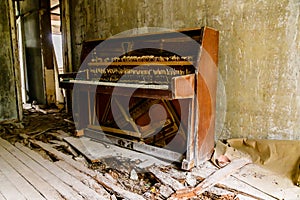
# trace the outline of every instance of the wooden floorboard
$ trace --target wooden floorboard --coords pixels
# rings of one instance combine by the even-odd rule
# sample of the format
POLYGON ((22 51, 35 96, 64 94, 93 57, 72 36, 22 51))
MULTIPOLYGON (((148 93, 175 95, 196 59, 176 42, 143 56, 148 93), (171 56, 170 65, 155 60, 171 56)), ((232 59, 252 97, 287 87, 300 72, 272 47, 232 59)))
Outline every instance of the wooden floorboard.
POLYGON ((4 140, 0 139, 0 145, 3 147, 17 158, 24 164, 31 169, 39 176, 48 183, 60 193, 63 197, 67 199, 81 200, 84 198, 80 195, 75 191, 68 185, 63 182, 57 177, 41 165, 33 160, 28 156, 15 147, 11 145, 11 144, 4 140))
POLYGON ((120 196, 126 199, 135 200, 145 200, 142 196, 132 192, 126 190, 114 184, 109 180, 101 174, 94 171, 88 168, 81 163, 77 162, 65 154, 53 148, 48 144, 39 141, 31 140, 29 141, 42 148, 46 151, 56 156, 61 160, 63 160, 78 170, 94 178, 97 182, 106 187, 106 188, 115 192, 120 196))
POLYGON ((87 185, 91 188, 93 189, 103 197, 107 199, 111 199, 111 197, 109 193, 104 189, 102 185, 101 185, 97 182, 91 177, 83 173, 82 173, 66 162, 64 161, 59 161, 55 162, 55 166, 56 165, 70 174, 87 185))
POLYGON ((26 200, 26 199, 19 191, 7 178, 4 173, 0 171, 0 193, 6 198, 4 199, 11 200, 26 200))
POLYGON ((0 200, 6 200, 2 194, 0 192, 0 200))
POLYGON ((32 160, 24 155, 19 155, 19 157, 15 157, 12 153, 15 153, 16 149, 6 141, 2 139, 0 139, 0 152, 1 156, 4 155, 6 159, 10 164, 12 166, 24 177, 39 190, 42 195, 47 199, 60 200, 65 199, 60 194, 58 191, 62 192, 63 194, 67 193, 65 191, 65 185, 62 185, 61 182, 56 179, 55 180, 55 176, 47 176, 50 174, 44 170, 41 171, 40 168, 36 169, 36 168, 30 165, 31 164, 33 163, 32 160), (10 147, 6 149, 2 146, 8 146, 10 147), (23 160, 22 162, 20 161, 23 160))
POLYGON ((1 146, 0 147, 0 156, 8 163, 21 175, 37 189, 46 199, 61 200, 63 199, 59 193, 49 184, 36 174, 35 171, 34 171, 30 169, 25 165, 6 150, 1 146))
MULTIPOLYGON (((115 195, 125 199, 136 200, 142 200, 144 197, 126 190, 124 186, 113 181, 101 173, 98 173, 82 163, 75 160, 71 156, 59 151, 49 144, 34 140, 28 140, 33 144, 39 146, 59 160, 54 162, 43 158, 38 152, 34 151, 20 143, 13 145, 5 140, 0 139, 0 200, 20 200, 24 199, 43 200, 57 200, 90 199, 88 200, 116 199, 115 195)), ((228 194, 229 190, 232 195, 237 194, 242 199, 259 199, 262 195, 256 192, 254 193, 247 190, 245 193, 240 181, 238 181, 238 186, 230 179, 230 184, 225 185, 221 182, 215 187, 212 186, 219 181, 224 175, 230 175, 235 168, 229 168, 233 170, 226 171, 226 166, 220 170, 203 165, 189 172, 192 178, 198 179, 204 179, 203 183, 209 183, 207 188, 213 187, 208 191, 219 194, 223 193, 228 194), (210 182, 210 175, 215 177, 210 182), (216 189, 220 190, 221 187, 222 191, 216 191, 216 189)), ((194 197, 197 190, 196 189, 202 187, 200 184, 196 187, 188 182, 186 172, 178 171, 176 175, 174 170, 166 170, 158 167, 156 171, 149 169, 165 187, 170 187, 168 193, 159 193, 167 199, 175 190, 175 194, 186 197, 185 193, 179 193, 180 189, 187 189, 186 185, 181 183, 185 179, 188 184, 192 187, 194 197)), ((273 199, 269 197, 260 199, 273 199)))
POLYGON ((67 184, 72 187, 72 188, 86 199, 93 200, 104 200, 106 199, 100 196, 100 195, 77 179, 69 174, 59 167, 54 164, 54 163, 47 160, 43 158, 39 154, 20 144, 16 144, 17 148, 28 156, 35 161, 41 165, 50 172, 66 184, 67 184))
POLYGON ((35 200, 45 200, 45 198, 29 183, 11 166, 1 157, 0 158, 0 170, 10 181, 20 192, 26 199, 35 200))

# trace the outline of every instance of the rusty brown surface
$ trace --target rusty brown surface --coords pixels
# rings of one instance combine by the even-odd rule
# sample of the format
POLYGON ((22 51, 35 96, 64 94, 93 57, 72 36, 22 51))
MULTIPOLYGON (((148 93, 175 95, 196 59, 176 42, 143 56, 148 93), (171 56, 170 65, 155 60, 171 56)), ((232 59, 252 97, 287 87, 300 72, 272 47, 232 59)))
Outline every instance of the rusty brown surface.
POLYGON ((214 30, 209 28, 205 28, 204 32, 204 36, 202 42, 202 49, 200 57, 200 61, 198 66, 197 83, 197 105, 199 109, 197 113, 198 127, 198 132, 196 144, 196 158, 199 163, 203 159, 209 158, 213 150, 214 146, 214 133, 215 123, 216 101, 217 72, 218 62, 218 32, 214 30))
POLYGON ((173 93, 173 97, 174 99, 189 98, 193 98, 195 94, 195 75, 193 74, 191 75, 189 75, 176 77, 173 79, 173 83, 172 87, 173 93))

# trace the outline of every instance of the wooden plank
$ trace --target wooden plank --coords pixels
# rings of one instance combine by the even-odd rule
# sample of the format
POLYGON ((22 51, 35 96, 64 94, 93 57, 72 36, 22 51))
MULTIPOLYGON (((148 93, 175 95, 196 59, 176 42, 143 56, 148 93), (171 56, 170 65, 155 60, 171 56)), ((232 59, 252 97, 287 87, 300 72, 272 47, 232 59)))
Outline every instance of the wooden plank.
POLYGON ((30 169, 12 155, 1 146, 0 147, 0 156, 8 163, 21 175, 37 189, 46 199, 61 200, 63 199, 57 191, 50 185, 38 176, 35 173, 35 172, 30 169))
POLYGON ((216 98, 218 66, 218 50, 219 32, 205 26, 202 31, 204 31, 202 41, 202 49, 201 49, 197 64, 197 75, 196 79, 197 85, 196 89, 197 97, 196 101, 198 109, 196 113, 197 117, 196 129, 197 131, 195 147, 196 157, 196 166, 210 158, 214 148, 214 139, 216 104, 216 98))
POLYGON ((59 161, 55 162, 55 166, 56 165, 79 180, 94 190, 99 194, 105 198, 108 199, 110 199, 110 194, 104 189, 102 185, 101 185, 91 177, 83 173, 82 173, 66 162, 61 160, 62 161, 59 161))
POLYGON ((300 188, 293 184, 290 179, 267 169, 259 165, 255 164, 249 164, 230 176, 242 182, 243 182, 267 195, 271 198, 278 199, 300 199, 300 188))
POLYGON ((61 160, 65 161, 78 170, 94 178, 96 181, 109 190, 113 191, 120 195, 121 197, 126 198, 132 200, 143 200, 145 199, 141 196, 137 194, 133 193, 113 184, 113 183, 101 174, 89 169, 81 163, 77 162, 70 157, 63 153, 55 149, 54 149, 49 145, 45 143, 39 141, 29 140, 34 144, 39 146, 49 153, 51 153, 61 160))
POLYGON ((139 142, 134 140, 123 138, 116 136, 108 134, 106 134, 100 131, 96 131, 91 129, 85 129, 85 136, 94 139, 95 141, 111 143, 129 149, 146 154, 147 154, 153 157, 153 156, 158 157, 161 159, 169 160, 170 161, 181 162, 182 160, 183 155, 180 153, 163 148, 158 147, 142 143, 139 142))
POLYGON ((106 199, 100 196, 100 195, 90 188, 82 183, 82 182, 78 180, 53 163, 43 158, 39 154, 35 152, 30 150, 29 148, 25 147, 19 143, 16 143, 16 147, 31 158, 32 159, 37 162, 41 165, 46 169, 57 176, 60 180, 69 185, 82 196, 86 199, 95 200, 103 200, 106 199))
POLYGON ((20 200, 26 200, 26 199, 12 183, 10 182, 2 171, 0 171, 0 192, 5 198, 5 199, 9 200, 13 200, 17 199, 20 200))
POLYGON ((49 133, 49 132, 45 134, 53 136, 54 138, 58 140, 63 141, 63 140, 65 137, 69 137, 70 135, 67 133, 61 130, 57 130, 56 133, 52 132, 49 133))
POLYGON ((83 198, 70 187, 66 184, 64 183, 58 178, 46 169, 26 155, 6 141, 2 139, 0 139, 0 143, 1 147, 0 146, 0 151, 5 151, 5 149, 13 155, 18 159, 25 165, 33 171, 32 173, 36 174, 59 192, 64 198, 69 199, 78 199, 83 200, 83 198))
POLYGON ((141 137, 141 133, 132 131, 124 130, 123 130, 116 128, 101 126, 92 125, 88 125, 88 129, 89 128, 96 130, 108 132, 120 134, 125 135, 136 137, 140 138, 141 137))
MULTIPOLYGON (((216 184, 216 187, 225 189, 232 192, 244 195, 253 199, 274 199, 274 198, 260 190, 260 189, 254 187, 245 182, 241 181, 237 179, 232 175, 227 178, 221 181, 220 180, 220 184, 216 184)), ((211 162, 207 161, 192 170, 192 174, 198 178, 203 179, 203 180, 218 170, 218 168, 214 166, 211 162)))
POLYGON ((219 182, 232 174, 237 170, 250 163, 251 161, 248 159, 240 158, 242 159, 238 159, 234 160, 226 166, 225 167, 218 170, 211 175, 199 184, 194 188, 188 188, 176 191, 176 192, 177 193, 172 196, 176 198, 189 197, 187 198, 195 197, 201 194, 209 189, 215 185, 219 182))
POLYGON ((105 142, 93 141, 89 138, 85 137, 78 138, 72 137, 68 137, 64 139, 64 140, 82 154, 89 160, 92 162, 101 160, 103 158, 112 157, 116 157, 120 156, 127 159, 134 160, 140 160, 140 163, 136 165, 138 166, 136 167, 143 168, 149 167, 155 164, 158 165, 169 165, 169 163, 158 159, 149 155, 148 155, 134 151, 110 144, 109 145, 105 142))
POLYGON ((41 200, 45 199, 34 187, 23 178, 20 174, 1 157, 0 156, 0 161, 1 165, 0 169, 7 178, 22 194, 26 199, 37 200, 41 200))
POLYGON ((148 61, 130 61, 126 62, 127 61, 123 62, 90 62, 89 61, 88 66, 92 67, 103 66, 140 66, 144 65, 149 66, 167 66, 165 67, 174 66, 190 66, 194 64, 192 61, 148 61))
POLYGON ((162 183, 171 187, 176 191, 176 190, 180 190, 185 188, 185 186, 175 179, 173 178, 168 174, 163 172, 159 169, 156 167, 152 167, 148 169, 150 170, 149 171, 162 182, 162 183))
MULTIPOLYGON (((191 172, 178 171, 177 169, 171 168, 165 172, 171 175, 170 176, 178 180, 185 180, 190 186, 194 187, 196 184, 195 182, 195 185, 188 182, 194 182, 190 180, 188 180, 190 175, 190 179, 195 179, 199 181, 202 181, 207 177, 219 169, 214 166, 213 164, 208 161, 207 161, 197 168, 193 168, 191 172)), ((240 186, 243 190, 243 191, 235 189, 230 187, 231 186, 230 184, 224 185, 220 184, 216 184, 215 186, 207 190, 209 191, 207 192, 211 192, 218 195, 229 194, 239 194, 240 199, 245 199, 245 200, 250 198, 253 199, 263 199, 253 195, 250 193, 245 192, 245 184, 240 184, 240 186)), ((230 183, 230 181, 227 182, 230 183)))
POLYGON ((62 13, 61 17, 62 17, 61 21, 62 29, 62 33, 64 40, 62 41, 63 51, 62 56, 63 54, 63 62, 64 60, 63 66, 65 67, 64 70, 66 72, 73 72, 72 57, 72 48, 71 35, 70 9, 69 1, 67 0, 61 0, 61 13, 62 13))
MULTIPOLYGON (((73 89, 74 85, 78 91, 80 91, 84 92, 88 90, 92 90, 95 91, 95 86, 97 94, 109 94, 111 95, 113 91, 115 95, 126 96, 138 97, 143 98, 158 99, 173 100, 171 90, 155 89, 147 89, 148 87, 144 88, 140 87, 116 87, 112 85, 111 86, 107 85, 106 86, 102 85, 97 85, 98 81, 92 84, 86 83, 75 84, 76 80, 70 81, 60 81, 60 87, 66 89, 73 89), (132 94, 133 89, 134 93, 132 94)), ((111 82, 105 82, 108 83, 113 83, 111 82)))
POLYGON ((181 168, 185 170, 189 170, 195 166, 195 151, 196 143, 195 139, 197 134, 196 135, 195 128, 195 122, 197 125, 198 120, 196 117, 196 109, 198 108, 197 105, 196 100, 197 99, 193 98, 189 101, 188 124, 187 143, 186 158, 183 160, 181 168))
POLYGON ((220 169, 214 173, 206 179, 199 184, 196 188, 196 193, 197 195, 201 194, 216 184, 220 181, 224 179, 232 174, 237 170, 250 163, 252 162, 248 159, 240 158, 242 159, 238 159, 234 160, 223 168, 220 169))
POLYGON ((93 152, 104 152, 104 156, 107 155, 104 150, 108 151, 107 150, 105 147, 101 147, 105 144, 99 143, 96 148, 88 142, 90 141, 84 141, 88 139, 86 138, 79 138, 71 137, 68 137, 64 138, 64 140, 79 152, 86 157, 89 161, 93 163, 95 162, 99 162, 101 157, 96 156, 94 155, 95 153, 93 152))
POLYGON ((1 193, 0 191, 0 200, 6 200, 2 194, 1 193))
POLYGON ((138 88, 145 89, 162 90, 170 90, 169 85, 153 85, 155 84, 150 85, 138 84, 133 83, 129 83, 111 82, 95 81, 77 80, 69 80, 70 83, 80 84, 87 85, 106 86, 130 88, 136 89, 138 88))
MULTIPOLYGON (((13 66, 20 66, 20 62, 19 55, 20 52, 18 44, 17 40, 18 41, 19 40, 17 32, 18 27, 16 26, 16 22, 17 18, 15 12, 15 2, 10 0, 6 2, 8 2, 10 26, 11 45, 12 51, 11 58, 13 66)), ((15 87, 16 97, 16 102, 18 115, 16 119, 21 120, 23 119, 23 109, 21 85, 21 76, 20 67, 13 67, 13 74, 12 74, 11 78, 14 83, 15 87)), ((3 1, 2 4, 3 6, 3 1)), ((23 22, 22 25, 23 27, 23 22)))

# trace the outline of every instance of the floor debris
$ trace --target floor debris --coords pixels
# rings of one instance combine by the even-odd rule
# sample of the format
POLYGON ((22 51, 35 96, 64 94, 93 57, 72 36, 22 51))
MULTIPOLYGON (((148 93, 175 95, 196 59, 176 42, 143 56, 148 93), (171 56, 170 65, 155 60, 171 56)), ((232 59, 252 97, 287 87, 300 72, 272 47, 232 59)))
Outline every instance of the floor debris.
MULTIPOLYGON (((193 200, 204 199, 220 200, 255 199, 300 199, 300 187, 283 187, 281 178, 269 172, 262 170, 254 164, 249 164, 249 160, 242 159, 236 160, 222 156, 217 158, 220 169, 208 161, 189 171, 181 171, 176 165, 158 159, 151 156, 121 148, 112 144, 100 143, 84 137, 75 137, 76 133, 72 117, 58 109, 45 110, 45 114, 33 108, 24 112, 25 119, 21 122, 10 120, 0 123, 0 136, 4 139, 0 139, 0 177, 4 177, 6 173, 28 186, 33 195, 37 197, 42 194, 41 199, 109 199, 114 200, 125 199, 134 200, 145 199, 149 200, 162 199, 189 199, 193 200), (273 188, 264 189, 263 185, 268 185, 273 188), (27 185, 34 185, 38 192, 27 185)), ((26 194, 23 190, 18 193, 18 197, 26 199, 26 194)), ((1 192, 5 189, 0 187, 0 194, 1 192)), ((5 178, 12 184, 12 180, 5 178)), ((6 191, 5 195, 10 196, 6 191)))
POLYGON ((250 163, 251 161, 247 159, 236 159, 238 160, 234 160, 223 168, 221 168, 204 180, 194 188, 183 188, 185 189, 180 188, 176 189, 176 193, 173 196, 174 199, 177 199, 185 197, 192 198, 196 197, 205 192, 216 184, 230 175, 237 170, 250 163))

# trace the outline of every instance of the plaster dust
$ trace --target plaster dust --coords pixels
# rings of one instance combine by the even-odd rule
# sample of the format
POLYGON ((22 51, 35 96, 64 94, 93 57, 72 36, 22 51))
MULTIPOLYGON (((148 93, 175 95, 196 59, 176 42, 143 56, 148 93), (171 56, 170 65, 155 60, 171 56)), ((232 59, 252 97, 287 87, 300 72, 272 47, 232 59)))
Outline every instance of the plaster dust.
POLYGON ((121 32, 135 28, 148 27, 160 27, 176 29, 209 26, 220 31, 219 54, 219 74, 222 79, 219 83, 218 88, 225 88, 225 92, 218 92, 217 101, 217 110, 216 139, 239 137, 244 137, 260 139, 275 139, 300 140, 300 133, 300 31, 299 14, 300 0, 284 0, 280 1, 266 0, 262 1, 252 0, 237 0, 233 2, 229 0, 218 0, 214 1, 202 0, 107 0, 100 1, 93 0, 70 0, 72 40, 73 65, 77 71, 79 66, 82 41, 98 38, 105 38, 121 32))

